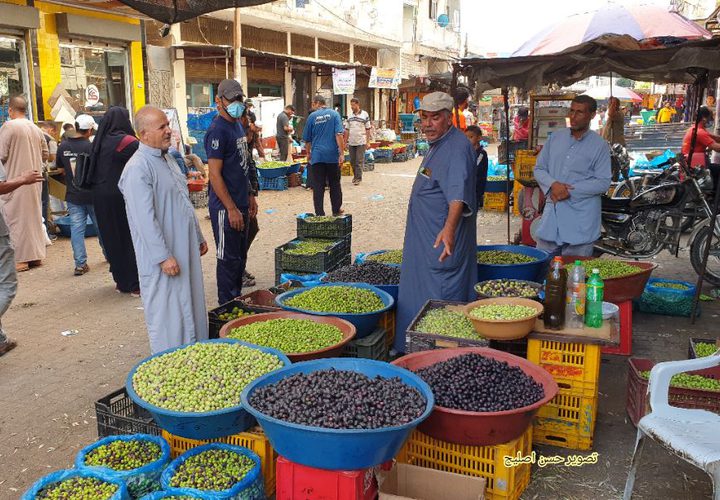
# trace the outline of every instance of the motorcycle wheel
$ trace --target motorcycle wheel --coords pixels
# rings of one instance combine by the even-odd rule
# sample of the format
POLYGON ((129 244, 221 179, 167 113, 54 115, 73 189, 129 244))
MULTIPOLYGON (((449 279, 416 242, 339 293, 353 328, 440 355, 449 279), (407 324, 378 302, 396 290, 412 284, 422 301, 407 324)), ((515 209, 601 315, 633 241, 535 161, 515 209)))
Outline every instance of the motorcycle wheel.
MULTIPOLYGON (((710 227, 704 227, 697 235, 690 248, 690 256, 692 267, 699 276, 701 270, 705 247, 709 238, 712 234, 710 227)), ((708 261, 704 279, 708 282, 716 286, 720 286, 720 240, 715 239, 708 261)))

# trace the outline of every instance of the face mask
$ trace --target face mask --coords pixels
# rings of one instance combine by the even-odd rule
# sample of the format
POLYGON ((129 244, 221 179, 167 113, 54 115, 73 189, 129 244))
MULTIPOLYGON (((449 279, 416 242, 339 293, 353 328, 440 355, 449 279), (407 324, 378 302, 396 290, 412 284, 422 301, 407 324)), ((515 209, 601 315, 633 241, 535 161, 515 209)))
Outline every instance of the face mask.
POLYGON ((230 105, 225 108, 227 113, 233 118, 237 119, 241 117, 245 109, 245 105, 241 103, 236 101, 231 103, 230 105))

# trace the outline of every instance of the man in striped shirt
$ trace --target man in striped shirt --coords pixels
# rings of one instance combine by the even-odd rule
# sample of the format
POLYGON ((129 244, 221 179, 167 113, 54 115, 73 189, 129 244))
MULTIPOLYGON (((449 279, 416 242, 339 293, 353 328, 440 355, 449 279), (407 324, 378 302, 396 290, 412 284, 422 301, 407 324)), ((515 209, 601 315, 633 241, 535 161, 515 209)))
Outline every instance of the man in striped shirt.
POLYGON ((357 98, 351 98, 351 112, 345 122, 345 141, 348 146, 350 158, 354 173, 353 184, 357 185, 361 182, 363 170, 365 162, 365 153, 367 145, 370 140, 371 123, 368 113, 361 109, 360 102, 357 98))

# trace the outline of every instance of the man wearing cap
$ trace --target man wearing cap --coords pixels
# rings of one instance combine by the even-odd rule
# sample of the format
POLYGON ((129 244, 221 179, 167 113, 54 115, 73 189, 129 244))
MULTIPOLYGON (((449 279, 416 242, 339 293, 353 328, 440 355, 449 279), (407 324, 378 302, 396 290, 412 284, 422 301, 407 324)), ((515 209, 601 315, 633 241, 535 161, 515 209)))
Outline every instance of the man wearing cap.
POLYGON ((424 97, 419 108, 423 131, 431 146, 421 165, 412 188, 408 210, 398 302, 397 331, 394 348, 398 353, 405 352, 405 330, 428 299, 468 302, 474 294, 473 288, 477 277, 476 246, 476 175, 475 156, 470 142, 460 130, 452 125, 453 98, 444 92, 434 92, 424 97))
POLYGON ((289 150, 289 143, 293 128, 291 120, 295 113, 295 108, 291 105, 287 105, 282 112, 278 114, 276 126, 276 140, 279 151, 280 161, 284 161, 288 160, 289 150))
POLYGON ((319 216, 325 216, 324 199, 325 186, 329 184, 332 215, 341 215, 342 198, 340 165, 344 162, 344 130, 341 117, 336 111, 327 108, 325 98, 317 94, 313 99, 312 106, 314 110, 309 116, 303 131, 303 136, 309 156, 310 169, 308 175, 313 191, 313 198, 315 214, 319 216))
POLYGON ((209 210, 215 239, 217 264, 216 269, 219 304, 224 304, 241 295, 244 273, 246 265, 249 218, 257 216, 257 202, 250 183, 249 175, 248 148, 246 134, 239 121, 245 110, 243 89, 239 82, 229 79, 220 82, 215 100, 219 114, 213 121, 205 137, 205 147, 208 159, 209 177, 209 210))
POLYGON ((76 117, 74 130, 67 132, 66 139, 58 146, 56 161, 58 167, 63 169, 66 186, 66 199, 71 225, 71 243, 74 261, 74 276, 82 276, 89 271, 85 241, 85 237, 88 215, 97 228, 97 224, 91 192, 76 188, 72 182, 74 175, 77 158, 81 154, 90 156, 92 149, 90 137, 97 128, 95 120, 87 114, 81 114, 76 117))

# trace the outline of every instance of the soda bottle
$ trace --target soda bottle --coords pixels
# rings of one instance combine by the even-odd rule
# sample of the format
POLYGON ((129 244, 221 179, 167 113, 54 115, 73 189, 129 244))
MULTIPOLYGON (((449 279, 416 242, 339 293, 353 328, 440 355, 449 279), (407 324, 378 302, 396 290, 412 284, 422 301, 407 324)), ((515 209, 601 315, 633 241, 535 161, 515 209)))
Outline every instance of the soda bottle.
POLYGON ((586 290, 585 279, 586 271, 581 261, 577 260, 568 278, 567 295, 566 314, 565 318, 567 327, 578 329, 583 328, 586 302, 586 290))
POLYGON ((549 272, 546 279, 544 311, 544 323, 546 328, 554 330, 562 330, 565 324, 566 295, 567 287, 567 273, 563 266, 561 257, 555 257, 552 262, 549 272))
POLYGON ((587 297, 586 306, 585 325, 592 328, 599 328, 603 325, 602 309, 604 290, 604 284, 598 269, 593 269, 592 274, 587 283, 587 297))

